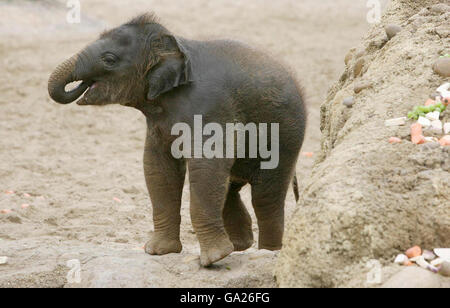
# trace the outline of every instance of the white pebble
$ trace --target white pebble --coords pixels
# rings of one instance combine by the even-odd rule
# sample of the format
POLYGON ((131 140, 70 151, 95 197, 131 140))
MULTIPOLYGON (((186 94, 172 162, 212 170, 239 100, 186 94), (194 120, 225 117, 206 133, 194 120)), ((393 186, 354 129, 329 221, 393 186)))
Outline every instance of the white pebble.
POLYGON ((434 253, 439 257, 447 261, 450 261, 450 248, 436 248, 438 249, 434 249, 434 253))
POLYGON ((447 134, 445 135, 450 134, 450 121, 449 123, 445 123, 444 126, 444 133, 447 134))
POLYGON ((437 273, 438 271, 438 269, 426 261, 424 257, 422 256, 420 256, 416 261, 415 260, 416 264, 425 269, 427 269, 433 272, 437 273))
POLYGON ((450 90, 449 92, 450 87, 450 83, 446 83, 444 84, 437 89, 436 91, 441 94, 441 96, 445 98, 445 97, 449 97, 450 95, 450 90))
POLYGON ((424 117, 419 117, 418 122, 420 124, 425 128, 430 127, 431 125, 431 121, 424 117))
POLYGON ((428 143, 432 143, 439 142, 439 141, 440 140, 435 137, 425 137, 425 141, 428 143))
POLYGON ((403 265, 405 261, 409 260, 407 256, 403 254, 399 254, 395 259, 394 263, 396 264, 400 264, 403 265))
POLYGON ((440 116, 440 112, 438 111, 433 111, 435 112, 431 112, 427 114, 426 113, 426 118, 430 120, 431 121, 439 120, 440 116))
POLYGON ((400 118, 390 119, 385 121, 385 126, 398 126, 405 125, 407 120, 407 118, 406 117, 402 117, 400 118))
POLYGON ((440 120, 436 120, 431 122, 431 131, 435 133, 442 134, 442 132, 443 126, 441 121, 440 120))
POLYGON ((436 256, 433 252, 428 250, 424 250, 422 256, 426 259, 424 260, 430 261, 435 259, 436 257, 436 256))
POLYGON ((441 258, 436 258, 438 259, 435 259, 430 262, 432 266, 438 267, 439 266, 443 263, 445 262, 445 260, 441 258))
POLYGON ((4 256, 3 256, 1 257, 0 258, 0 265, 7 264, 8 260, 8 257, 4 256))
POLYGON ((439 270, 439 274, 440 274, 446 277, 450 277, 450 262, 444 261, 439 270))

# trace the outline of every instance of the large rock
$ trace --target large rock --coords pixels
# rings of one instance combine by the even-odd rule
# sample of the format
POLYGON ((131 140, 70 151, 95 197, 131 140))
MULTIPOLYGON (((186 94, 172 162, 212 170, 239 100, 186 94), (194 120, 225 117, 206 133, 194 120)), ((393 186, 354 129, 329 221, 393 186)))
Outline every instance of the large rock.
POLYGON ((450 279, 423 269, 416 267, 406 267, 401 271, 390 278, 387 282, 382 285, 382 288, 450 288, 450 279))
MULTIPOLYGON (((446 25, 449 13, 445 10, 434 10, 430 7, 442 1, 393 0, 383 18, 382 23, 373 27, 365 39, 359 55, 365 57, 365 68, 360 75, 355 76, 352 72, 357 56, 348 61, 346 72, 332 88, 321 110, 322 149, 311 178, 306 186, 297 210, 290 223, 276 270, 277 282, 281 287, 338 287, 350 285, 366 286, 365 278, 355 285, 354 276, 366 277, 371 268, 363 265, 374 259, 384 264, 391 262, 396 254, 414 245, 420 245, 425 248, 450 247, 450 148, 445 148, 413 145, 410 141, 409 124, 402 127, 384 127, 384 120, 405 116, 414 106, 423 104, 431 93, 447 80, 433 71, 433 64, 449 45, 449 40, 436 35, 435 29, 446 25), (387 24, 399 24, 403 30, 397 34, 396 39, 388 41, 384 28, 387 24), (355 96, 353 109, 346 108, 341 102, 348 96, 355 96), (354 94, 355 85, 364 82, 373 85, 354 94), (392 135, 404 139, 401 144, 390 145, 388 140, 392 135)), ((450 114, 448 110, 443 117, 449 122, 450 114)))
POLYGON ((103 288, 138 287, 153 288, 184 287, 205 288, 209 287, 228 288, 267 288, 276 287, 273 270, 278 253, 270 251, 251 248, 244 252, 237 252, 208 268, 200 267, 198 245, 186 245, 181 254, 171 254, 163 256, 151 256, 145 253, 142 248, 127 244, 112 243, 101 245, 65 240, 58 244, 50 243, 44 243, 38 239, 23 239, 23 240, 0 242, 1 252, 7 252, 9 256, 8 264, 0 265, 0 288, 9 287, 17 288, 22 287, 32 288, 36 287, 69 288, 103 288))

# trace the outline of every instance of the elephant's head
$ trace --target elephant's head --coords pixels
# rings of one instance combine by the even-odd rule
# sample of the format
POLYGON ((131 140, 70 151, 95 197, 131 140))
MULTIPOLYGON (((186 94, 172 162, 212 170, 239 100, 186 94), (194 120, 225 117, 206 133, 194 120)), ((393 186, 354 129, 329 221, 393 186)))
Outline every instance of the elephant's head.
POLYGON ((130 106, 136 106, 142 102, 155 100, 159 95, 167 92, 176 87, 189 83, 191 79, 191 68, 189 54, 178 38, 174 37, 167 29, 160 25, 152 14, 144 14, 121 26, 102 34, 100 38, 75 55, 58 66, 49 78, 48 87, 49 93, 52 99, 61 104, 67 104, 79 99, 76 104, 83 105, 103 105, 115 103, 130 106), (69 91, 65 90, 67 85, 77 81, 81 82, 77 87, 69 91))

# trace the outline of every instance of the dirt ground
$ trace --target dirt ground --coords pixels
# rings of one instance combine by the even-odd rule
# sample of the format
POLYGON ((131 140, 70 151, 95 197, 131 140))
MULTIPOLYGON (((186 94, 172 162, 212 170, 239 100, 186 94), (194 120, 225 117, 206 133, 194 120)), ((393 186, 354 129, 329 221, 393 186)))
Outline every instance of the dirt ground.
MULTIPOLYGON (((0 286, 33 286, 45 287, 82 286, 124 286, 203 287, 208 286, 271 287, 276 285, 272 273, 277 253, 255 250, 233 254, 210 269, 200 269, 196 257, 199 253, 198 243, 192 230, 189 214, 189 193, 187 184, 183 200, 181 237, 184 247, 183 254, 160 257, 145 256, 142 248, 152 227, 150 202, 145 186, 142 167, 142 158, 145 130, 145 119, 139 112, 119 106, 97 107, 62 106, 51 102, 47 92, 47 78, 54 67, 93 40, 106 28, 120 24, 144 11, 154 11, 174 34, 196 39, 233 38, 250 43, 273 54, 296 72, 305 89, 309 111, 308 133, 302 152, 317 152, 320 146, 319 106, 324 101, 329 87, 344 71, 344 56, 351 47, 356 46, 368 27, 366 1, 334 0, 270 1, 266 0, 122 1, 90 0, 81 2, 82 19, 80 24, 67 24, 66 19, 67 10, 65 1, 1 1, 0 9, 0 210, 8 210, 0 215, 0 255, 9 257, 8 265, 0 265, 0 286), (73 259, 81 260, 82 284, 68 284, 66 277, 69 271, 66 262, 73 259)), ((312 167, 314 159, 301 156, 297 169, 301 188, 312 167)), ((291 191, 286 202, 288 217, 296 205, 291 191)), ((244 200, 250 209, 249 189, 243 192, 244 200)), ((258 227, 254 224, 255 236, 258 227)))

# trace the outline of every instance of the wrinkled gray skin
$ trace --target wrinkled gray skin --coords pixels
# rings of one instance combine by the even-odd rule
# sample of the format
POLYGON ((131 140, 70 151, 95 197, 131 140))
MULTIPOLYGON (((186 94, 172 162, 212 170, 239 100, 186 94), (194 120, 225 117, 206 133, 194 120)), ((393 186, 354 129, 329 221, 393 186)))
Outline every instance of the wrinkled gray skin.
POLYGON ((126 24, 101 35, 99 39, 55 69, 49 80, 49 94, 58 103, 70 103, 81 97, 77 103, 81 105, 100 105, 116 103, 136 108, 145 114, 148 126, 144 157, 145 176, 153 207, 154 231, 145 248, 146 252, 152 255, 161 255, 181 252, 182 246, 180 239, 180 211, 182 192, 186 171, 189 171, 192 223, 200 244, 202 266, 208 266, 235 251, 245 250, 253 244, 251 218, 240 198, 239 191, 246 184, 251 184, 252 202, 257 217, 259 229, 259 249, 281 250, 284 227, 284 206, 286 194, 294 173, 295 166, 304 136, 306 116, 300 89, 296 82, 284 68, 266 55, 234 41, 212 41, 204 42, 188 40, 174 36, 156 21, 154 15, 142 15, 126 24), (260 168, 261 159, 174 159, 171 153, 171 144, 178 136, 171 136, 172 125, 181 122, 188 123, 192 128, 194 115, 203 115, 203 123, 215 122, 224 126, 228 123, 280 123, 279 140, 280 156, 278 169, 264 170, 260 168), (83 81, 79 87, 69 92, 65 92, 65 86, 72 81, 83 81))

